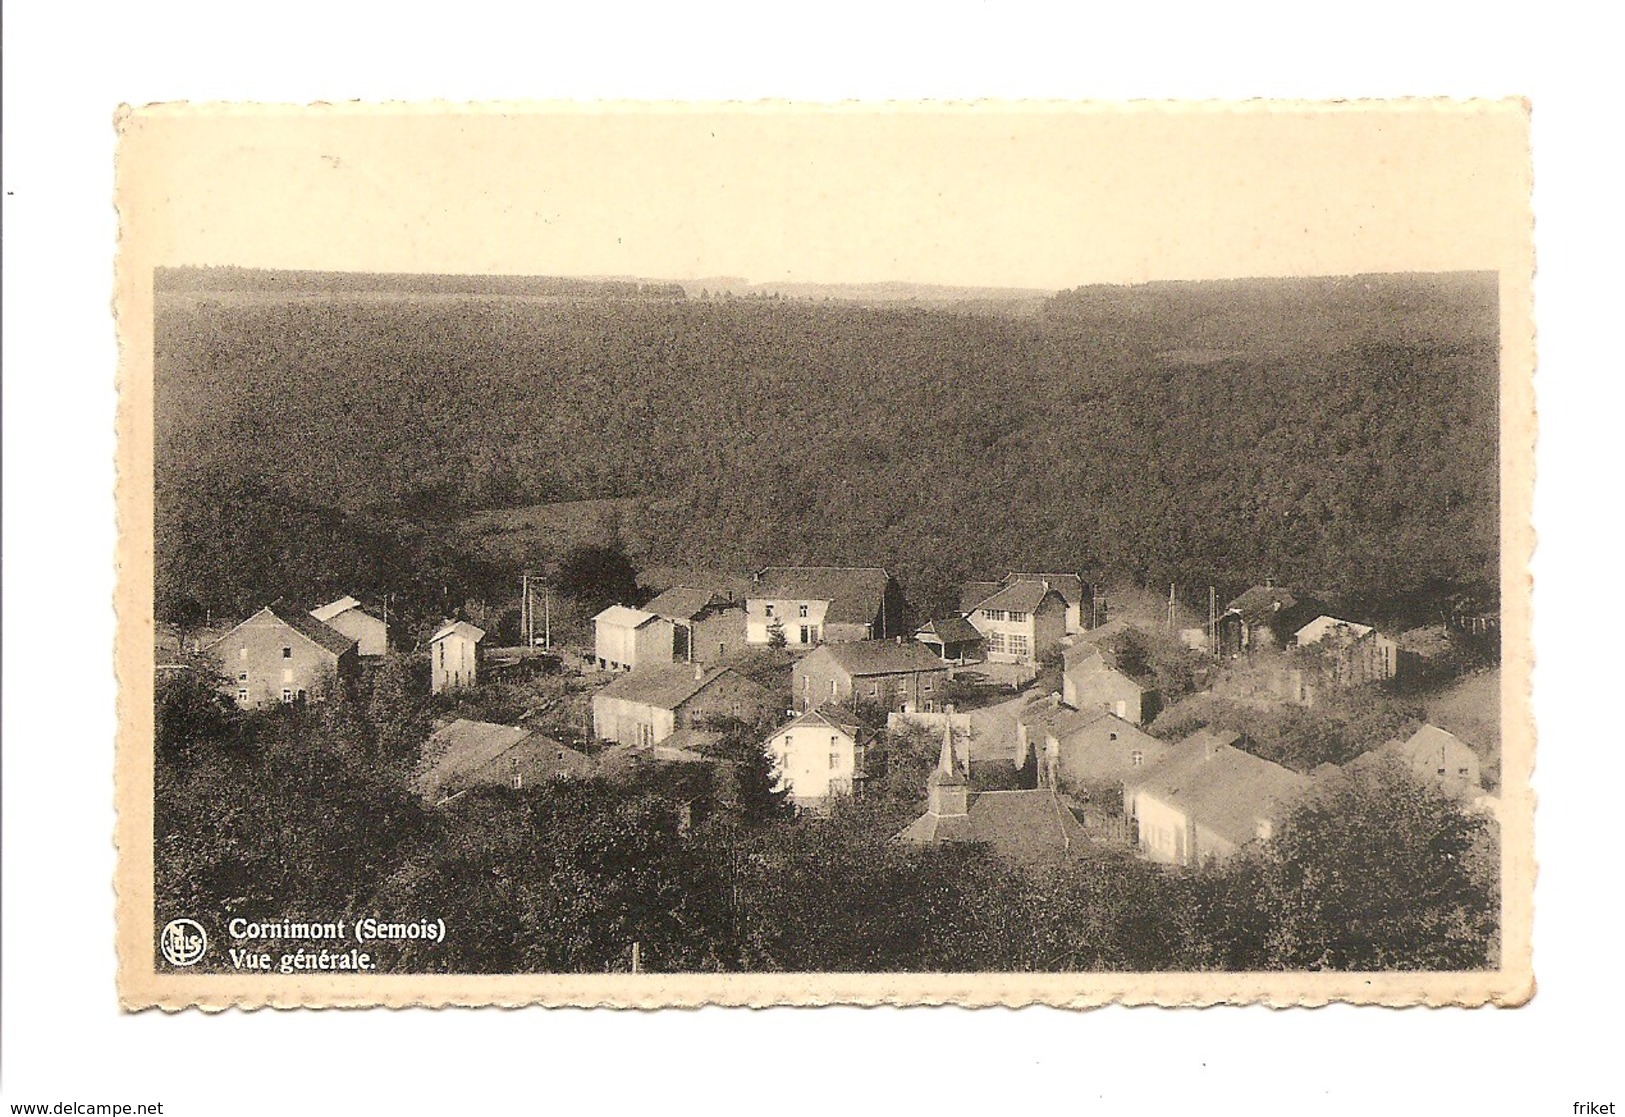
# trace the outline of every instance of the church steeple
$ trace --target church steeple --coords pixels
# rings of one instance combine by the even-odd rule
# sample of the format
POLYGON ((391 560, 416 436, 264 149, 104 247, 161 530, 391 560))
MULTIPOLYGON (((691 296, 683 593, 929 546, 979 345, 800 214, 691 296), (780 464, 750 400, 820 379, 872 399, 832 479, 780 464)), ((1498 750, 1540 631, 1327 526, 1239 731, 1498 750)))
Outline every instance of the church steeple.
POLYGON ((927 780, 929 813, 941 817, 962 816, 968 814, 969 780, 958 772, 953 739, 953 711, 949 705, 938 764, 927 780))

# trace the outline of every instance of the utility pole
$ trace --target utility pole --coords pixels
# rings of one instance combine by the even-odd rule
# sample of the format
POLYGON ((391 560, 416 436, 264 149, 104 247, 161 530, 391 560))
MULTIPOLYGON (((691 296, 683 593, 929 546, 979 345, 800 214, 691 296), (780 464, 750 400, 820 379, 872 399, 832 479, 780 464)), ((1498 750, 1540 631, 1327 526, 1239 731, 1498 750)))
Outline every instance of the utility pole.
POLYGON ((528 581, 528 568, 522 572, 521 628, 523 635, 523 641, 527 650, 533 646, 533 633, 532 612, 528 581))
POLYGON ((1210 584, 1209 596, 1208 627, 1209 651, 1217 659, 1219 654, 1217 638, 1216 588, 1210 584))
POLYGON ((550 583, 544 581, 544 648, 550 651, 551 647, 550 612, 550 583))

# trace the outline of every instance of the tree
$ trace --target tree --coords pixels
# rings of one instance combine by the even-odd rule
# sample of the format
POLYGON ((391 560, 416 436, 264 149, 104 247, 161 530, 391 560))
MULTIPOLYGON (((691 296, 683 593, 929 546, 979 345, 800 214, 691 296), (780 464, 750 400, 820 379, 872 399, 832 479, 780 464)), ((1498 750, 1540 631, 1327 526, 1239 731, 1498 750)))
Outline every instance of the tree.
POLYGON ((775 650, 784 649, 787 645, 787 638, 782 621, 775 619, 768 629, 768 647, 775 650))
POLYGON ((1490 825, 1430 784, 1420 782, 1399 762, 1387 761, 1332 780, 1289 814, 1280 833, 1262 852, 1258 907, 1272 916, 1261 963, 1271 969, 1408 970, 1488 967, 1499 924, 1499 888, 1490 825))
POLYGON ((240 722, 240 711, 218 690, 214 677, 193 670, 165 671, 157 680, 155 698, 155 724, 156 744, 160 752, 175 757, 185 756, 204 743, 222 741, 234 733, 240 722))
POLYGON ((617 542, 606 545, 578 545, 567 552, 561 562, 559 574, 559 588, 591 615, 611 605, 634 600, 638 591, 636 570, 622 547, 617 542))
POLYGON ((373 728, 379 753, 391 762, 410 765, 418 759, 428 728, 426 709, 421 685, 415 677, 411 660, 405 655, 393 653, 386 656, 374 677, 367 713, 373 728))

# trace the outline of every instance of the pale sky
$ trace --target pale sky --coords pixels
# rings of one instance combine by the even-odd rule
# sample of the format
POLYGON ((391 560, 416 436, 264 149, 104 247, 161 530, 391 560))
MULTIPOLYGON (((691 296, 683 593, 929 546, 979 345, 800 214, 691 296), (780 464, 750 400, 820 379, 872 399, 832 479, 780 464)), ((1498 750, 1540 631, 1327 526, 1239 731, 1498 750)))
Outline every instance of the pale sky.
POLYGON ((158 263, 375 271, 635 276, 680 279, 730 274, 761 282, 911 282, 1061 288, 1091 282, 1419 270, 1488 270, 1520 265, 1529 250, 1527 118, 1520 104, 1468 106, 1416 102, 1319 110, 1147 106, 1097 108, 988 105, 902 109, 565 107, 549 111, 153 109, 128 121, 120 168, 125 231, 158 263))

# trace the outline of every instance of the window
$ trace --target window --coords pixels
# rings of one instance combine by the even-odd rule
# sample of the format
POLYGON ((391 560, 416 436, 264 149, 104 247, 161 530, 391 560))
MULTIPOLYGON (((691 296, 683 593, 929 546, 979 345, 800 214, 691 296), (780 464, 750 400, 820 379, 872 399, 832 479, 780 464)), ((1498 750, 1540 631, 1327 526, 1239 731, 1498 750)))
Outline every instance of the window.
POLYGON ((992 632, 987 635, 987 648, 990 653, 1003 653, 1007 650, 1006 645, 1006 639, 1004 634, 999 632, 992 632))
POLYGON ((1112 741, 1118 740, 1118 733, 1114 731, 1111 731, 1108 738, 1112 741))
POLYGON ((838 697, 837 686, 837 681, 834 679, 830 679, 830 693, 832 698, 838 697))
POLYGON ((808 604, 800 604, 798 607, 798 618, 808 618, 808 604))
POLYGON ((871 684, 870 695, 872 697, 878 697, 880 692, 879 682, 875 682, 871 684))
POLYGON ((925 676, 922 681, 922 692, 927 693, 931 693, 933 689, 933 682, 931 676, 925 676))
POLYGON ((1028 613, 1017 611, 1010 611, 1008 614, 1008 620, 1012 622, 1025 623, 1028 619, 1028 613))
POLYGON ((246 682, 248 678, 248 672, 241 672, 238 676, 238 682, 246 682))
POLYGON ((775 606, 770 603, 764 606, 765 616, 771 618, 775 616, 775 606))
POLYGON ((803 625, 799 629, 799 639, 801 644, 807 644, 811 642, 811 638, 809 626, 803 625))
POLYGON ((1143 761, 1143 752, 1140 750, 1133 750, 1131 753, 1131 766, 1138 767, 1142 765, 1143 761))
POLYGON ((248 701, 249 693, 247 688, 239 688, 237 691, 237 700, 241 703, 245 703, 248 701))
POLYGON ((291 659, 291 646, 284 646, 282 649, 282 659, 291 659))
POLYGON ((1468 777, 1469 773, 1469 769, 1466 767, 1462 767, 1458 769, 1458 776, 1464 778, 1468 777))
POLYGON ((1030 650, 1030 641, 1026 635, 1010 634, 1007 640, 1008 651, 1012 654, 1026 656, 1030 650))
POLYGON ((828 760, 830 770, 837 770, 840 766, 840 752, 832 750, 829 754, 828 760))
POLYGON ((984 614, 988 620, 995 621, 1004 621, 1006 618, 1006 611, 1000 610, 986 609, 984 614))
POLYGON ((294 691, 290 688, 283 688, 281 692, 281 701, 285 704, 292 704, 294 700, 294 691))

